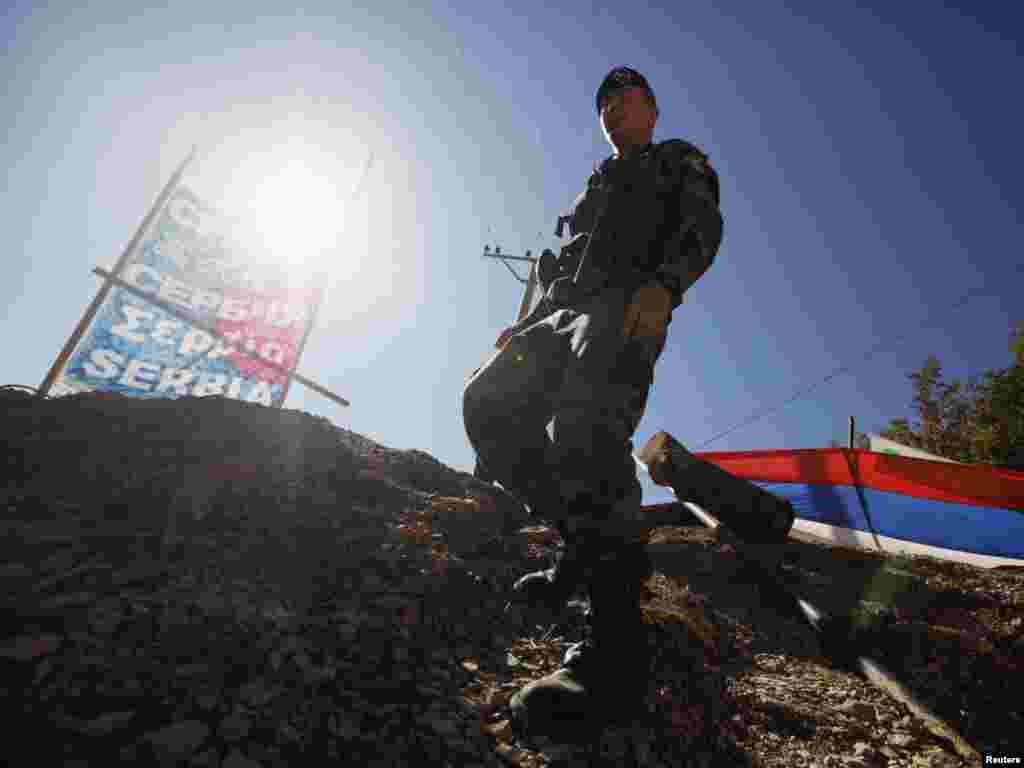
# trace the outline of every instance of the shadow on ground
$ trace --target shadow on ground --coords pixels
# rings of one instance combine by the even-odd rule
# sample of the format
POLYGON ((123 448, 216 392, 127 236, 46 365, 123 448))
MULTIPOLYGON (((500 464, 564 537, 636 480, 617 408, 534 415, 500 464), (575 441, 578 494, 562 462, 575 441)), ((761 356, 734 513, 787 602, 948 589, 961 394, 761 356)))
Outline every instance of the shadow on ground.
MULTIPOLYGON (((354 762, 370 766, 557 765, 570 757, 517 744, 487 715, 518 686, 555 668, 580 627, 570 622, 546 639, 532 624, 512 622, 503 611, 509 585, 523 572, 541 567, 553 541, 541 528, 530 532, 521 506, 498 489, 445 466, 423 451, 391 449, 315 417, 216 398, 149 400, 81 395, 42 401, 6 393, 1 399, 6 480, 0 489, 0 666, 6 698, 19 704, 9 720, 8 756, 30 755, 26 764, 67 766, 160 764, 238 768, 354 762)), ((821 659, 814 636, 797 617, 786 616, 731 558, 696 528, 658 531, 650 546, 657 569, 644 610, 653 656, 649 718, 632 730, 607 734, 588 746, 591 765, 769 765, 775 746, 744 736, 744 699, 733 689, 761 654, 801 661, 821 659)), ((912 661, 935 664, 936 638, 908 633, 906 651, 894 645, 892 625, 916 626, 939 610, 985 618, 969 596, 984 591, 956 573, 898 595, 910 618, 888 611, 857 640, 912 661)), ((992 654, 977 653, 967 671, 988 686, 971 699, 971 681, 945 670, 934 679, 954 683, 958 707, 973 706, 958 723, 975 743, 999 744, 991 704, 1016 676, 988 674, 983 664, 1006 657, 1022 609, 1019 590, 993 608, 1000 622, 986 624, 992 654)), ((795 576, 826 606, 844 611, 873 589, 887 590, 877 561, 848 562, 810 545, 794 544, 795 576)), ((819 749, 821 735, 797 706, 758 702, 768 726, 819 749)), ((1019 711, 1003 700, 999 723, 1019 711)), ((867 716, 852 712, 852 723, 869 727, 867 716)), ((948 636, 961 648, 965 632, 948 636)))

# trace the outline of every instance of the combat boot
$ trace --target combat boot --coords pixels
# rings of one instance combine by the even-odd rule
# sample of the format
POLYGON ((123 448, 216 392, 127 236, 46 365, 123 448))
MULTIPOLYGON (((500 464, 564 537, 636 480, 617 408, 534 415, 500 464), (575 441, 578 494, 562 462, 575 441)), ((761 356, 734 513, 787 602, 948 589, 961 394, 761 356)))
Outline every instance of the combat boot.
POLYGON ((606 726, 629 723, 641 714, 649 680, 650 655, 641 612, 642 584, 651 573, 650 560, 642 545, 621 543, 613 548, 592 556, 587 577, 590 599, 585 640, 568 648, 559 670, 527 685, 512 697, 508 705, 516 729, 527 735, 542 735, 557 741, 574 741, 587 738, 606 726))

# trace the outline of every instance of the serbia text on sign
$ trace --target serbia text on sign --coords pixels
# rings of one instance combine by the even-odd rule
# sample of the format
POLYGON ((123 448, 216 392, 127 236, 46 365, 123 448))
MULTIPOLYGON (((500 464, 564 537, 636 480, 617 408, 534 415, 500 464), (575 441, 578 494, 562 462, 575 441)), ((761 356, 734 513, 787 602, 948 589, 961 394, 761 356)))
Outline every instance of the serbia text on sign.
POLYGON ((262 323, 278 329, 291 329, 297 332, 304 328, 308 319, 307 306, 278 300, 263 300, 257 297, 249 298, 228 297, 218 292, 191 286, 144 264, 133 264, 126 268, 122 279, 141 290, 171 304, 196 314, 200 319, 215 319, 231 322, 254 324, 262 323))

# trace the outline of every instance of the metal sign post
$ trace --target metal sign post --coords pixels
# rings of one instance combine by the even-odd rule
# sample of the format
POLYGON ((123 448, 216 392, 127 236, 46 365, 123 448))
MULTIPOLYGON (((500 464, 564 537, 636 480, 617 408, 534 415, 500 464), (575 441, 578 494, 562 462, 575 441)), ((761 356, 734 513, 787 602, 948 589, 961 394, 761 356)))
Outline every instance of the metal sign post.
MULTIPOLYGON (((113 282, 108 278, 102 285, 48 372, 37 392, 38 398, 45 398, 111 290, 113 282)), ((174 173, 143 220, 135 234, 111 271, 112 276, 119 278, 130 256, 135 250, 157 215, 163 208, 171 194, 177 186, 186 168, 193 160, 197 152, 197 147, 193 147, 190 153, 174 173)))

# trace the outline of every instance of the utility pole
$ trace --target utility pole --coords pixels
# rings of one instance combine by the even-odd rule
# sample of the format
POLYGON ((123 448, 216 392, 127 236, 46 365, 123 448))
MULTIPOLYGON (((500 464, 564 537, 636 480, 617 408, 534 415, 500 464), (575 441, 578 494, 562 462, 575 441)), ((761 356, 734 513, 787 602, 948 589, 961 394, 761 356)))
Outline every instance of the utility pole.
POLYGON ((485 245, 482 258, 492 258, 501 260, 517 280, 525 286, 524 293, 516 319, 516 323, 526 316, 530 310, 533 302, 533 296, 538 282, 537 275, 537 268, 538 258, 531 256, 531 250, 526 251, 524 256, 514 256, 503 254, 500 246, 496 245, 492 254, 490 245, 485 245), (530 270, 528 278, 521 278, 507 262, 506 260, 525 261, 530 263, 530 270))

